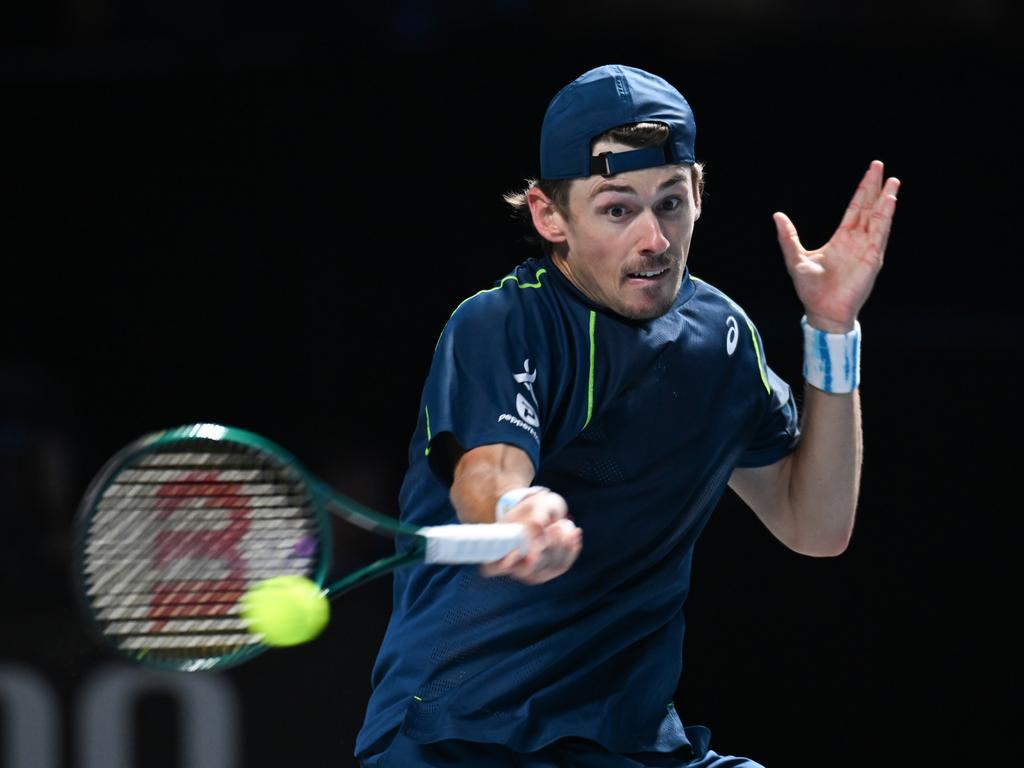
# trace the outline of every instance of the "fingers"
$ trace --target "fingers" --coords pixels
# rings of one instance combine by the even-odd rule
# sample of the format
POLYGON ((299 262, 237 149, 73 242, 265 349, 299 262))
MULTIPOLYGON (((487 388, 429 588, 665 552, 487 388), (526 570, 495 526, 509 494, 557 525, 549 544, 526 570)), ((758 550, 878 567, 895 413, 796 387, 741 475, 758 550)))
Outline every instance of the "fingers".
POLYGON ((496 562, 481 566, 481 574, 486 577, 509 576, 528 584, 539 584, 560 576, 568 570, 579 556, 582 546, 582 532, 567 516, 568 511, 564 499, 557 494, 547 493, 530 497, 509 511, 505 521, 523 523, 527 539, 527 551, 525 555, 517 551, 496 562), (554 498, 541 499, 541 495, 554 498), (532 505, 526 503, 536 500, 532 505))
POLYGON ((895 198, 900 182, 894 177, 885 180, 883 185, 884 173, 884 164, 876 159, 870 165, 841 223, 840 228, 857 229, 873 232, 877 225, 875 221, 883 207, 893 210, 887 201, 890 196, 895 198))
MULTIPOLYGON (((865 176, 867 191, 867 196, 865 202, 865 208, 872 208, 879 197, 882 186, 882 181, 884 177, 884 164, 878 160, 874 160, 869 164, 869 168, 865 176)), ((867 223, 862 216, 862 223, 867 223)))
POLYGON ((545 529, 538 546, 517 562, 510 564, 505 574, 527 584, 541 584, 565 573, 577 559, 582 547, 582 532, 570 520, 560 520, 545 529))
POLYGON ((864 225, 864 212, 871 209, 878 196, 884 166, 881 161, 875 160, 870 163, 847 208, 840 224, 840 228, 855 228, 864 225))
POLYGON ((514 567, 523 560, 525 556, 518 551, 514 551, 498 561, 481 565, 480 570, 482 576, 489 577, 493 577, 509 575, 513 567, 514 567))
POLYGON ((562 519, 549 526, 546 531, 547 537, 547 544, 539 556, 537 568, 533 575, 526 574, 525 579, 536 579, 532 583, 540 583, 554 578, 566 572, 577 559, 582 549, 582 532, 571 520, 562 519))
POLYGON ((778 241, 787 264, 792 267, 796 265, 805 250, 800 241, 795 226, 785 213, 777 212, 772 216, 777 228, 778 241))
POLYGON ((897 201, 897 194, 900 184, 899 178, 891 177, 885 183, 873 207, 868 225, 869 242, 872 253, 878 260, 882 260, 886 248, 897 201))
POLYGON ((529 539, 527 553, 514 552, 499 561, 481 566, 481 573, 485 576, 510 576, 526 583, 537 584, 551 579, 567 571, 577 558, 582 548, 582 532, 571 520, 563 519, 555 522, 541 530, 529 539))

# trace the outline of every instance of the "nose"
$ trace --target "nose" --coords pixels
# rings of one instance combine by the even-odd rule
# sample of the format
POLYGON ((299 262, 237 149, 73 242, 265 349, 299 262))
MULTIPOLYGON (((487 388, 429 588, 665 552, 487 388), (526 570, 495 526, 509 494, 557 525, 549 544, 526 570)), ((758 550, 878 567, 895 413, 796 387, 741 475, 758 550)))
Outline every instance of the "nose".
POLYGON ((653 211, 646 211, 636 222, 639 229, 639 237, 638 248, 641 253, 654 255, 662 253, 668 249, 670 242, 663 232, 660 221, 653 211))

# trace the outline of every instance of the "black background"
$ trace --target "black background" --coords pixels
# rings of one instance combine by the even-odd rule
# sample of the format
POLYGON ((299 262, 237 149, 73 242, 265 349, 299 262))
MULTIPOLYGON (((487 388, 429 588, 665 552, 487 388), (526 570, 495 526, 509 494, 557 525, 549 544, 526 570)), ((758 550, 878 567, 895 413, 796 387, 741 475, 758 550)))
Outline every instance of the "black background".
MULTIPOLYGON (((810 248, 828 239, 868 162, 878 157, 903 184, 885 266, 863 313, 864 480, 857 529, 845 555, 821 561, 787 552, 731 494, 724 499, 697 549, 683 677, 676 701, 684 721, 711 725, 718 751, 747 754, 770 766, 980 762, 1012 752, 1011 718, 998 701, 1020 688, 1012 637, 1016 474, 1020 247, 1014 218, 1020 207, 1019 14, 1008 0, 866 1, 564 2, 513 0, 304 5, 285 2, 72 0, 7 6, 0 13, 2 119, 2 344, 0 356, 0 580, 6 606, 0 660, 42 673, 68 711, 79 685, 107 658, 88 638, 70 598, 69 531, 77 500, 105 459, 124 443, 152 429, 206 420, 252 429, 286 446, 329 484, 393 515, 430 351, 453 306, 533 253, 499 197, 537 171, 537 140, 543 109, 558 88, 594 65, 622 62, 658 72, 682 89, 697 115, 697 156, 707 164, 707 197, 689 257, 692 272, 726 290, 758 323, 773 368, 792 383, 800 381, 799 306, 775 241, 772 211, 787 211, 810 248)), ((328 631, 310 646, 267 654, 225 675, 243 697, 244 766, 348 765, 391 595, 383 582, 342 599, 328 631)), ((142 765, 174 764, 171 707, 158 700, 142 705, 142 765)))

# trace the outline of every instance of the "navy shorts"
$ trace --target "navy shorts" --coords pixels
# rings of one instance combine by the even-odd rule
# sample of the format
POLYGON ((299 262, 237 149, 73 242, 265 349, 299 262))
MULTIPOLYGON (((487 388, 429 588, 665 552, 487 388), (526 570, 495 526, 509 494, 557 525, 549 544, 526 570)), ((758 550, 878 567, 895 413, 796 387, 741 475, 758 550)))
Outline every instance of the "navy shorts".
POLYGON ((685 747, 672 753, 645 752, 620 754, 611 752, 593 742, 582 739, 561 739, 536 752, 519 753, 497 744, 450 740, 420 745, 398 732, 384 751, 362 758, 362 768, 466 768, 472 766, 485 766, 489 768, 763 768, 760 764, 745 758, 719 755, 708 747, 711 732, 703 726, 690 726, 685 729, 693 749, 685 747))

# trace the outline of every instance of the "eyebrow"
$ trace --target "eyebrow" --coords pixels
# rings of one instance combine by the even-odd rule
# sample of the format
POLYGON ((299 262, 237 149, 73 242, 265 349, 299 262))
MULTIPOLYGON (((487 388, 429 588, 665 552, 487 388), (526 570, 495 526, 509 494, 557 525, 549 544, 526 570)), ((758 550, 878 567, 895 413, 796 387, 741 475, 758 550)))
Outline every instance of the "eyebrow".
MULTIPOLYGON (((629 185, 601 182, 591 192, 587 199, 592 199, 598 195, 605 192, 618 192, 636 195, 637 193, 635 189, 629 185)), ((682 173, 677 173, 658 186, 659 191, 666 189, 686 180, 686 175, 682 173)))

